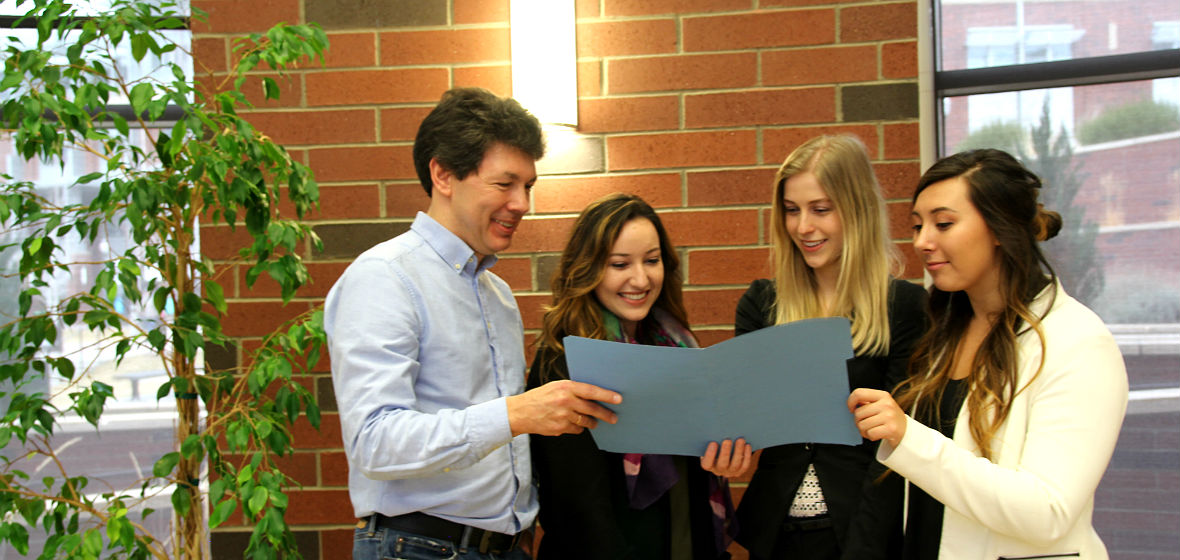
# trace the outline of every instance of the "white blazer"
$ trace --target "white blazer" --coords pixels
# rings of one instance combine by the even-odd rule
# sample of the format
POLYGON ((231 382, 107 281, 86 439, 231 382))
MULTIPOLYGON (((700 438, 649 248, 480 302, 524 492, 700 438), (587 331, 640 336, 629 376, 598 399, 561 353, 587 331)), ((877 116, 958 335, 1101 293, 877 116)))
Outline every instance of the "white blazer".
POLYGON ((1020 370, 1017 379, 1019 391, 1008 416, 992 440, 993 460, 984 459, 970 434, 967 407, 960 409, 952 440, 907 416, 906 432, 896 449, 883 440, 878 450, 878 460, 907 479, 907 484, 914 484, 945 505, 939 558, 949 560, 969 559, 1068 558, 1107 560, 1106 548, 1092 527, 1095 491, 1113 453, 1127 405, 1128 383, 1124 362, 1113 337, 1098 316, 1054 285, 1043 290, 1029 308, 1044 320, 1045 364, 1040 374, 1028 385, 1040 362, 1042 347, 1032 328, 1018 336, 1020 370), (1048 315, 1043 314, 1053 290, 1056 298, 1048 315))

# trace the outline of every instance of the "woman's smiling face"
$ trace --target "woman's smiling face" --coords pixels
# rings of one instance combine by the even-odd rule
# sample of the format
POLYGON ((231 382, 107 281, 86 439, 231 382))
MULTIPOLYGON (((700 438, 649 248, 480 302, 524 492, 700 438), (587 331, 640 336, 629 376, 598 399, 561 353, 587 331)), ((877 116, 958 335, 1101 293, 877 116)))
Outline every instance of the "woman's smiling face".
POLYGON ((619 318, 624 329, 629 335, 634 336, 636 325, 647 316, 661 292, 664 279, 664 264, 661 257, 660 240, 654 224, 646 218, 635 218, 624 224, 608 255, 602 279, 593 291, 600 303, 619 318))
POLYGON ((783 198, 786 230, 808 265, 818 273, 838 271, 843 249, 843 233, 842 222, 838 211, 814 173, 807 171, 790 177, 784 185, 783 198))
POLYGON ((911 216, 913 228, 913 245, 937 288, 945 292, 965 291, 971 297, 999 290, 1000 269, 998 259, 998 242, 981 214, 971 201, 967 181, 960 176, 929 185, 916 198, 911 216))

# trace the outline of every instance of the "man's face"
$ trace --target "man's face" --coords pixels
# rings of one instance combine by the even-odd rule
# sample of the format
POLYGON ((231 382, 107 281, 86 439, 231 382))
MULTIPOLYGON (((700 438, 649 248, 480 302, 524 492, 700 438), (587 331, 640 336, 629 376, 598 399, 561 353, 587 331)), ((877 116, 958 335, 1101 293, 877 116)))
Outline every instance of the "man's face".
POLYGON ((500 143, 494 143, 487 150, 477 169, 460 181, 447 170, 442 170, 436 179, 435 194, 449 197, 449 211, 433 217, 468 244, 481 259, 507 249, 522 218, 529 208, 529 193, 536 180, 535 162, 531 156, 517 148, 500 143))

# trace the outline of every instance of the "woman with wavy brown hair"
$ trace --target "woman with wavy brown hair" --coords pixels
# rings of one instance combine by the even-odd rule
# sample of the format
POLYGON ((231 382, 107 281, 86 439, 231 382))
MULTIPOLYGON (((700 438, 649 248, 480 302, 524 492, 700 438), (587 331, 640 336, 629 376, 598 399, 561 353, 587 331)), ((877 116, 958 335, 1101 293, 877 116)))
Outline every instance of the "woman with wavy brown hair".
MULTIPOLYGON (((533 464, 539 486, 541 540, 537 558, 568 559, 707 560, 726 558, 732 530, 732 507, 725 478, 746 470, 750 462, 750 446, 743 441, 711 443, 702 459, 650 454, 618 454, 598 449, 589 431, 552 437, 534 436, 531 441, 533 464)), ((528 381, 529 389, 569 377, 562 340, 569 335, 637 344, 696 347, 698 342, 690 329, 682 297, 679 260, 658 215, 645 201, 635 195, 613 194, 593 202, 579 215, 552 281, 553 302, 546 311, 528 381)))
POLYGON ((864 438, 881 441, 877 459, 906 479, 904 559, 1107 558, 1106 550, 1091 524, 1095 491, 1113 452, 1127 403, 1127 375, 1117 344, 1099 317, 1065 293, 1037 243, 1057 234, 1062 218, 1037 203, 1041 180, 1006 152, 988 149, 958 153, 937 162, 921 177, 913 199, 914 246, 934 283, 930 299, 931 327, 917 348, 911 375, 891 396, 883 391, 856 389, 848 402, 864 438))

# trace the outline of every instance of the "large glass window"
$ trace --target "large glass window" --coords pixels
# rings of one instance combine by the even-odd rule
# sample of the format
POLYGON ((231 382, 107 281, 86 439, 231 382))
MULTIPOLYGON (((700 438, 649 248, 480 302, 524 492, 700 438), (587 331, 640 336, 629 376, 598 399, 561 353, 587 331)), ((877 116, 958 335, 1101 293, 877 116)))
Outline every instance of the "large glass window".
MULTIPOLYGON (((175 401, 170 396, 157 401, 156 390, 166 378, 160 358, 153 351, 133 351, 116 365, 111 349, 96 345, 96 336, 79 322, 73 326, 61 325, 53 354, 71 356, 79 371, 86 370, 84 382, 99 380, 114 388, 115 399, 109 403, 98 429, 78 418, 63 418, 50 444, 70 476, 82 475, 90 478, 89 490, 97 494, 113 491, 137 492, 143 480, 150 478, 152 466, 163 454, 174 450, 175 401)), ((0 172, 20 181, 34 182, 38 194, 58 204, 88 203, 98 188, 73 184, 81 175, 105 169, 105 162, 90 152, 75 149, 67 152, 61 163, 26 160, 15 152, 9 133, 0 131, 0 172)), ((65 262, 79 263, 55 276, 44 296, 48 305, 64 294, 76 293, 88 287, 99 267, 96 263, 132 248, 130 236, 116 228, 105 231, 91 243, 79 241, 76 236, 65 237, 65 262)), ((147 56, 141 61, 134 61, 129 40, 112 49, 119 72, 130 80, 149 78, 163 62, 174 62, 192 76, 190 32, 169 32, 167 37, 179 46, 164 61, 147 56)), ((9 322, 16 315, 16 295, 21 288, 13 277, 20 254, 12 249, 0 254, 0 321, 9 322)), ((162 492, 139 506, 157 510, 147 521, 147 528, 158 537, 168 539, 170 532, 170 492, 162 492)), ((0 2, 3 40, 28 43, 37 36, 35 30, 13 26, 17 15, 29 7, 30 2, 17 9, 11 1, 0 2)), ((39 390, 50 396, 51 402, 63 403, 70 384, 64 379, 52 377, 25 391, 39 390)), ((116 300, 116 309, 142 323, 161 320, 155 309, 132 309, 116 300)), ((50 474, 56 467, 41 455, 20 468, 35 478, 38 473, 50 474)), ((0 230, 0 246, 19 240, 20 232, 9 230, 5 223, 0 230)), ((43 538, 34 530, 30 536, 30 558, 39 555, 43 538)), ((140 131, 136 139, 140 147, 151 153, 151 133, 140 131)), ((13 549, 0 546, 0 559, 23 558, 13 549)), ((86 2, 83 9, 95 14, 105 8, 104 2, 86 2)), ((15 438, 5 453, 10 458, 18 456, 15 438)), ((112 104, 128 104, 125 98, 112 98, 112 104)), ((154 125, 169 127, 171 123, 160 122, 154 125)))
POLYGON ((1180 227, 1180 3, 1169 0, 933 0, 935 11, 937 147, 940 157, 966 148, 997 147, 1016 154, 1045 179, 1043 203, 1063 216, 1065 225, 1060 235, 1045 246, 1066 290, 1097 312, 1113 332, 1125 357, 1131 384, 1130 404, 1118 446, 1098 492, 1094 523, 1114 558, 1176 558, 1180 537, 1175 530, 1180 504, 1176 497, 1180 477, 1180 227))

